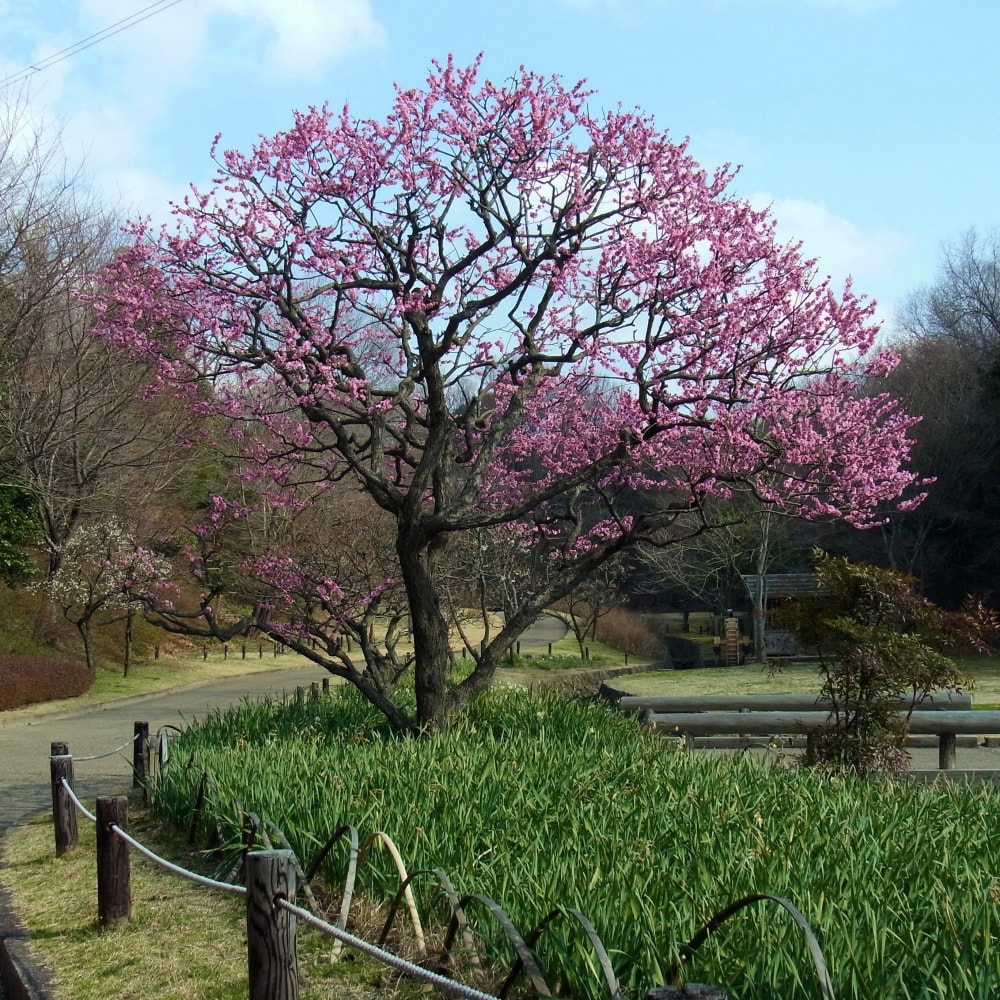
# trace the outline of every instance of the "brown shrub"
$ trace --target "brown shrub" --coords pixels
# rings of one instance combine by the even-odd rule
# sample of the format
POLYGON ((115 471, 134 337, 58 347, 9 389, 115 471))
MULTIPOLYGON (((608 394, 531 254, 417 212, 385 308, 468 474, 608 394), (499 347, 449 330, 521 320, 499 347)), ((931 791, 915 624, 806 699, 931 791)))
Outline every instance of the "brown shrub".
POLYGON ((596 628, 596 639, 603 643, 639 656, 655 656, 661 648, 662 643, 655 633, 641 616, 624 608, 613 608, 599 619, 596 628))
POLYGON ((91 687, 92 679, 84 664, 77 661, 25 654, 0 655, 0 710, 7 710, 37 703, 82 695, 91 687))

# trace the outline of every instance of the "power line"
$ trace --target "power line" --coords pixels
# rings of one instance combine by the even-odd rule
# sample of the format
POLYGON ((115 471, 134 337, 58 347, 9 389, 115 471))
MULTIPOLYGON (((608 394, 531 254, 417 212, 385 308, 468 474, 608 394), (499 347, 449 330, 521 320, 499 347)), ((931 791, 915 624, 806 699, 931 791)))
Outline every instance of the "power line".
POLYGON ((0 90, 23 81, 40 72, 80 52, 112 37, 181 2, 181 0, 158 0, 153 3, 116 22, 41 60, 0 80, 0 90))

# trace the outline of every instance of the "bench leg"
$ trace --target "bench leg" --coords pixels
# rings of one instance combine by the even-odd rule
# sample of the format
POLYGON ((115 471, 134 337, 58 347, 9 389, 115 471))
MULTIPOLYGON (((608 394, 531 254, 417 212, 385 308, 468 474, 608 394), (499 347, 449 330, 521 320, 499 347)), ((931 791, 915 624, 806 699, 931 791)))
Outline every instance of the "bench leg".
POLYGON ((955 733, 940 733, 939 738, 939 770, 951 770, 955 768, 956 762, 956 754, 957 738, 955 733))

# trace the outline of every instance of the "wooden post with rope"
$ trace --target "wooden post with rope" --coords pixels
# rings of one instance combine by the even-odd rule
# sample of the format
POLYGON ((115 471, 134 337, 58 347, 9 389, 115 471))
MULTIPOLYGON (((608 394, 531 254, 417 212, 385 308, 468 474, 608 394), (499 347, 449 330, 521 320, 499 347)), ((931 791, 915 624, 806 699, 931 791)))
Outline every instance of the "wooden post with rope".
POLYGON ((63 779, 72 788, 74 777, 73 760, 69 753, 68 745, 64 742, 52 742, 50 746, 50 773, 56 857, 64 856, 73 852, 78 844, 78 831, 76 809, 63 784, 63 779))
POLYGON ((290 850, 278 851, 249 851, 245 858, 245 872, 247 892, 247 935, 249 978, 249 1000, 298 1000, 298 981, 295 916, 275 903, 279 898, 294 903, 296 892, 296 877, 294 855, 290 850))
POLYGON ((103 926, 111 926, 128 920, 131 915, 130 858, 128 844, 114 832, 114 826, 127 830, 127 798, 123 796, 102 796, 97 798, 96 808, 98 913, 99 923, 103 926))
POLYGON ((133 788, 145 787, 150 771, 149 722, 137 721, 134 724, 133 753, 133 788))

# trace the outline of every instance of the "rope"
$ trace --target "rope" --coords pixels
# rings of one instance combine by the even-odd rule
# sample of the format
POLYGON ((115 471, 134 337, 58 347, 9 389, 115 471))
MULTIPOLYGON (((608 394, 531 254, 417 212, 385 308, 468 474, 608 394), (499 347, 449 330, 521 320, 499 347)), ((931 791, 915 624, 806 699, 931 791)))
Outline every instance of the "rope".
POLYGON ((88 810, 82 803, 76 795, 65 777, 61 777, 60 781, 62 785, 66 790, 77 809, 93 822, 96 822, 96 815, 88 810))
POLYGON ((299 919, 318 930, 331 936, 353 948, 375 958, 386 965, 426 981, 442 990, 470 1000, 499 1000, 495 995, 486 993, 410 962, 391 952, 386 951, 372 944, 320 919, 306 910, 290 903, 285 899, 279 897, 274 900, 275 905, 293 914, 299 919))
MULTIPOLYGON (((167 870, 207 887, 242 894, 246 893, 245 887, 215 880, 205 877, 176 865, 157 855, 128 834, 116 824, 112 824, 111 829, 117 835, 150 860, 167 870)), ((66 779, 62 777, 61 782, 78 810, 95 823, 97 819, 96 815, 87 810, 73 791, 66 779)))
POLYGON ((116 824, 112 824, 111 828, 115 834, 147 858, 166 870, 205 887, 245 895, 247 891, 244 886, 215 880, 190 871, 170 862, 156 854, 133 838, 116 824))
POLYGON ((119 747, 115 749, 102 754, 98 754, 89 756, 73 756, 74 762, 83 761, 91 761, 109 757, 120 752, 133 744, 140 734, 137 734, 119 747))
MULTIPOLYGON (((469 1000, 499 1000, 492 994, 488 994, 417 965, 334 926, 303 909, 278 897, 275 903, 316 929, 398 970, 420 978, 446 991, 469 1000)), ((160 857, 130 836, 115 823, 110 826, 115 834, 152 861, 165 869, 206 887, 246 895, 246 887, 214 880, 197 874, 174 864, 160 857)), ((78 809, 92 821, 96 823, 96 816, 84 807, 64 777, 61 783, 78 809)))

